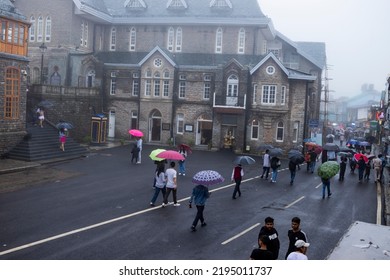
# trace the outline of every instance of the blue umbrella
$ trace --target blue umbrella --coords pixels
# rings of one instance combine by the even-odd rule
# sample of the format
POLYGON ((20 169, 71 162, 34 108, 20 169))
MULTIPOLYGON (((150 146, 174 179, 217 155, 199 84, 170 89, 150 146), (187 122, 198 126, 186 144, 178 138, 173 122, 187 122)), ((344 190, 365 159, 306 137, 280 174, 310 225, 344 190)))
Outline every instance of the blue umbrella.
POLYGON ((66 129, 64 128, 69 129, 73 129, 74 127, 71 123, 67 122, 60 122, 56 124, 56 128, 59 129, 63 128, 66 129))

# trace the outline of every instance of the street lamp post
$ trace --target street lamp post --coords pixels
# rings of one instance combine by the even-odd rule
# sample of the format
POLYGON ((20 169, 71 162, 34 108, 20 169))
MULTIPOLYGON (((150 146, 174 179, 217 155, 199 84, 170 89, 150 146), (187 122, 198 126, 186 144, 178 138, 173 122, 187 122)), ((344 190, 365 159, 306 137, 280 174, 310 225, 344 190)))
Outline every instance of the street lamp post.
POLYGON ((44 53, 45 53, 47 49, 47 45, 46 47, 45 43, 42 43, 39 47, 39 48, 41 52, 41 70, 40 83, 42 86, 43 82, 43 67, 44 53))

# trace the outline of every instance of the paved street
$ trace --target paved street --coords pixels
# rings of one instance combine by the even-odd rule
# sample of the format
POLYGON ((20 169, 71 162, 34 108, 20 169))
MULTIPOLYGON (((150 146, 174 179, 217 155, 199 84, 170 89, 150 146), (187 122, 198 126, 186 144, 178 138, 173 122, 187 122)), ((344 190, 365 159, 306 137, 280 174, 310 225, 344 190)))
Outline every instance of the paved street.
MULTIPOLYGON (((152 185, 155 166, 148 156, 155 146, 144 146, 142 165, 130 164, 130 145, 92 152, 88 157, 50 165, 50 168, 79 175, 36 185, 16 191, 0 194, 0 233, 0 259, 232 259, 247 259, 256 244, 257 234, 266 216, 275 217, 275 226, 279 233, 281 244, 279 259, 283 259, 287 248, 287 231, 292 217, 299 216, 302 220, 302 228, 308 235, 311 245, 308 253, 309 259, 325 259, 351 224, 357 220, 375 224, 376 214, 376 185, 372 182, 359 184, 355 175, 347 174, 344 184, 334 179, 331 184, 333 194, 331 198, 321 199, 320 177, 306 172, 304 165, 298 173, 295 184, 290 186, 286 160, 282 162, 282 169, 275 184, 259 178, 261 163, 260 157, 254 157, 257 161, 256 165, 245 166, 245 174, 242 186, 242 197, 232 201, 233 184, 229 181, 235 156, 231 151, 214 152, 204 151, 194 151, 187 159, 187 174, 178 178, 178 195, 181 207, 150 207, 149 203, 153 193, 152 185), (205 218, 208 225, 194 233, 189 229, 197 210, 188 208, 188 199, 193 186, 191 179, 196 172, 206 169, 216 170, 224 176, 226 182, 211 187, 212 194, 205 208, 205 218)), ((162 203, 161 197, 156 201, 162 203)))

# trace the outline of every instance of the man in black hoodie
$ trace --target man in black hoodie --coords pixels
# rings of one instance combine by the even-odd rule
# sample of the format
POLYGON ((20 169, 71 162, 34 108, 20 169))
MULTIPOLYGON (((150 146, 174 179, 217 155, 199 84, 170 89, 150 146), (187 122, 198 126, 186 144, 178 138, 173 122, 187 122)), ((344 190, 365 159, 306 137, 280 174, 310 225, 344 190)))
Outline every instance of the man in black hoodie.
POLYGON ((272 252, 273 256, 273 259, 277 260, 278 258, 280 246, 280 242, 278 236, 279 236, 277 231, 274 227, 274 220, 272 217, 269 217, 265 218, 265 224, 260 230, 258 238, 259 240, 262 235, 264 235, 268 236, 269 240, 268 244, 267 245, 267 249, 272 252))

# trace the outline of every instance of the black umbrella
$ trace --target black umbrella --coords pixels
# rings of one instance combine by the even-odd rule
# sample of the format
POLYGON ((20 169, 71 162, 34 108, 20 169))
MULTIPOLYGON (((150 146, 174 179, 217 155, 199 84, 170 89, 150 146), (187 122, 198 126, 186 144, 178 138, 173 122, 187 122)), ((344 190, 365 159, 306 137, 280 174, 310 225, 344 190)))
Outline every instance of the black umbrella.
POLYGON ((281 156, 283 154, 283 150, 280 148, 272 148, 271 150, 270 148, 269 155, 273 157, 274 156, 281 156))
POLYGON ((305 161, 304 156, 301 152, 295 149, 293 149, 288 152, 288 157, 292 162, 297 164, 301 164, 305 161))
POLYGON ((323 146, 323 150, 332 151, 338 151, 340 150, 338 145, 334 143, 327 143, 323 146))

